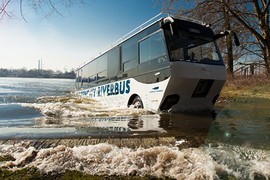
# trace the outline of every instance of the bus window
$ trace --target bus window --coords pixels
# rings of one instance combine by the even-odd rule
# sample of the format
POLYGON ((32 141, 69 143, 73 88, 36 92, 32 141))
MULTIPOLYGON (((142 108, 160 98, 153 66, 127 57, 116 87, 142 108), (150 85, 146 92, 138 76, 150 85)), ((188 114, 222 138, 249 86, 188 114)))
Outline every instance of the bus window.
POLYGON ((132 38, 124 43, 122 47, 122 51, 121 54, 122 56, 123 70, 126 71, 130 69, 136 68, 137 66, 137 43, 136 38, 132 38))
POLYGON ((103 79, 106 79, 107 77, 107 67, 108 53, 106 53, 96 59, 97 65, 96 64, 97 74, 97 78, 98 82, 103 79))
POLYGON ((95 59, 94 61, 91 61, 87 66, 86 64, 87 67, 88 75, 89 76, 87 77, 92 76, 97 74, 97 69, 96 71, 97 63, 95 59))
POLYGON ((140 42, 139 43, 140 60, 140 64, 141 63, 158 58, 159 57, 166 55, 166 49, 163 37, 162 31, 159 31, 159 32, 145 39, 140 42))
POLYGON ((177 49, 171 52, 171 58, 173 61, 178 60, 184 60, 184 49, 182 48, 178 48, 180 49, 177 49))
POLYGON ((98 73, 107 69, 107 65, 108 53, 106 53, 96 59, 97 64, 96 67, 97 71, 96 72, 98 73))
POLYGON ((194 34, 195 33, 185 32, 179 31, 178 35, 177 37, 169 35, 168 36, 169 41, 170 45, 171 61, 186 61, 199 63, 214 64, 223 64, 222 58, 220 57, 218 48, 212 37, 207 37, 194 34))
POLYGON ((107 66, 108 76, 110 78, 114 78, 119 74, 120 68, 120 48, 118 47, 114 49, 110 51, 109 50, 108 57, 108 62, 107 66))

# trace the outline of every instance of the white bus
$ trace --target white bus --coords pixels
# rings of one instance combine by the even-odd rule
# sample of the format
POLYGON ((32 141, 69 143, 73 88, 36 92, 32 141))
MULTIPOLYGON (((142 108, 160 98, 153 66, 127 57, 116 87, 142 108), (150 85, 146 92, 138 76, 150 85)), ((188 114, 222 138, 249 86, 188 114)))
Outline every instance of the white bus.
POLYGON ((226 68, 215 40, 228 34, 227 31, 215 35, 209 26, 204 24, 189 20, 180 19, 169 16, 160 18, 155 17, 140 26, 124 37, 115 45, 110 49, 79 68, 77 69, 76 86, 76 94, 95 99, 107 105, 122 108, 128 107, 143 108, 152 112, 169 111, 177 112, 186 111, 190 111, 212 110, 226 80, 226 68))

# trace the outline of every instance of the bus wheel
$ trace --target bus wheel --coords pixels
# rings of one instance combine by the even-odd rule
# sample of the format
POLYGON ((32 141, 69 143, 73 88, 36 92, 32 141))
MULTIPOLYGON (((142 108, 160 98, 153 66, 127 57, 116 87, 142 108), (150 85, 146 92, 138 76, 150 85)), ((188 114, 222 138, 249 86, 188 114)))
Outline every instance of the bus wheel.
POLYGON ((133 100, 131 105, 132 105, 133 108, 139 108, 137 109, 143 108, 143 104, 141 98, 138 96, 136 96, 133 100))

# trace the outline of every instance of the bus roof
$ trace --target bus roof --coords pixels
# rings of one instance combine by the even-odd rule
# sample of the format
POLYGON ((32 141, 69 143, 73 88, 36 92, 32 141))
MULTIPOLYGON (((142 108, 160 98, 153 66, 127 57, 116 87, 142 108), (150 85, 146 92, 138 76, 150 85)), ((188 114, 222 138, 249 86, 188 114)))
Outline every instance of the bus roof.
POLYGON ((172 17, 175 19, 177 19, 193 23, 208 27, 209 26, 205 23, 201 21, 195 19, 184 17, 175 17, 169 14, 161 13, 160 13, 155 16, 137 27, 126 34, 117 40, 106 50, 93 58, 85 63, 79 67, 78 67, 76 71, 77 71, 88 64, 92 61, 96 59, 104 54, 115 47, 119 45, 125 41, 129 39, 137 34, 151 26, 160 21, 164 18, 168 17, 172 17))

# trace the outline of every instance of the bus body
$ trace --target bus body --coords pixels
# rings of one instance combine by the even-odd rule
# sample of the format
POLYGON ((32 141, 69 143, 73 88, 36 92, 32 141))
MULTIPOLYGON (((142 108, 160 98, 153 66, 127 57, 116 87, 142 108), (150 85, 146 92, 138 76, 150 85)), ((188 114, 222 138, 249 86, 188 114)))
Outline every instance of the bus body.
POLYGON ((147 110, 155 112, 166 111, 191 111, 212 110, 226 80, 226 69, 219 50, 215 41, 217 39, 210 27, 206 25, 187 20, 179 19, 168 16, 157 20, 153 22, 119 43, 110 49, 86 64, 77 69, 76 86, 76 93, 85 97, 93 98, 107 105, 121 108, 130 107, 144 108, 147 110))

